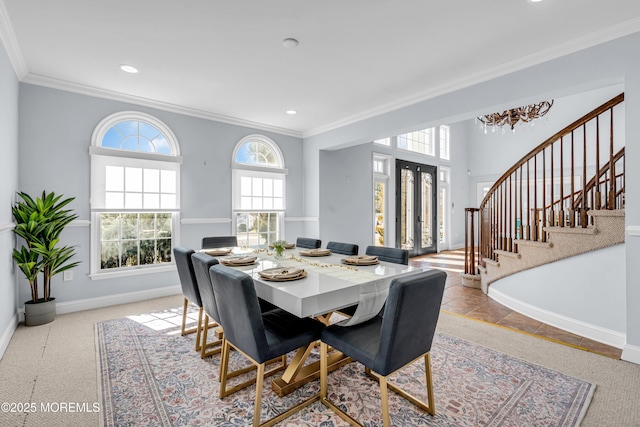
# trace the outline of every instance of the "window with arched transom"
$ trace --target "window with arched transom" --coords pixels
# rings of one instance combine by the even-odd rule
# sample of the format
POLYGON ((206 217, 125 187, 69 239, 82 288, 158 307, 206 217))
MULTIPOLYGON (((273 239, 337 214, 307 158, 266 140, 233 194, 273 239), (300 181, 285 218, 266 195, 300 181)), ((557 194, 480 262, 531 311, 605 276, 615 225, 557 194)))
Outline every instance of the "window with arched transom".
POLYGON ((91 183, 92 247, 91 268, 92 278, 153 272, 166 268, 173 268, 172 250, 175 241, 180 204, 179 184, 181 157, 178 143, 174 134, 163 122, 152 116, 138 112, 121 112, 106 117, 94 128, 91 147, 91 183))
POLYGON ((262 135, 249 135, 237 143, 233 155, 232 193, 234 228, 240 245, 254 246, 270 244, 284 235, 284 213, 286 205, 286 173, 284 158, 277 144, 273 140, 262 135))

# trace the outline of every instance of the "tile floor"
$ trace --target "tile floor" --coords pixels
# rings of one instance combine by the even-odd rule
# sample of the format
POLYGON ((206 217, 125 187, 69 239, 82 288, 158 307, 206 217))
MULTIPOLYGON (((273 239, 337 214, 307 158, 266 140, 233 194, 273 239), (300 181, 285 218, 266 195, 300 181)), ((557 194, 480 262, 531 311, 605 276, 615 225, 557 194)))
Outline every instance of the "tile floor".
POLYGON ((617 359, 620 359, 622 350, 570 333, 522 315, 492 300, 479 289, 475 289, 463 286, 461 282, 461 275, 464 271, 464 250, 453 250, 412 258, 409 264, 418 267, 440 269, 448 273, 447 281, 442 306, 443 310, 481 321, 521 331, 530 334, 617 359))

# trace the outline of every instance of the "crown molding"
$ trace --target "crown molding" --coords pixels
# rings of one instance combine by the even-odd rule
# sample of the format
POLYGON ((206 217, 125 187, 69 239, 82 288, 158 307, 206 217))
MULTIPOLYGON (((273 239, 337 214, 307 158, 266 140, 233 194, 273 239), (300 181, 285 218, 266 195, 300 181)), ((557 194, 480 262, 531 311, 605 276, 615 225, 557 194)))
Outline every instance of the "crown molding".
POLYGON ((125 102, 137 105, 161 110, 193 117, 245 127, 301 138, 303 133, 294 130, 272 126, 265 124, 222 115, 206 111, 173 104, 151 99, 103 89, 95 87, 66 81, 36 74, 28 73, 21 80, 21 82, 65 91, 83 95, 116 101, 125 102))
POLYGON ((640 31, 640 18, 635 18, 616 25, 561 43, 539 51, 457 80, 395 101, 360 113, 344 119, 307 131, 303 132, 303 138, 314 136, 386 113, 416 104, 448 93, 475 85, 555 59, 620 38, 640 31))
POLYGON ((28 73, 27 67, 17 41, 4 0, 0 0, 0 39, 5 47, 7 54, 19 81, 28 73))

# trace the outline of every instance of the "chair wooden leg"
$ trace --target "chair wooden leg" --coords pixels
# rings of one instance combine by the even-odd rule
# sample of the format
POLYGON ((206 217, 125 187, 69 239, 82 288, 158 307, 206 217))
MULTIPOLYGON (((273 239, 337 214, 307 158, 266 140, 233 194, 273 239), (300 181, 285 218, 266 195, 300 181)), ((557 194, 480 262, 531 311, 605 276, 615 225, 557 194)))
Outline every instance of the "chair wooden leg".
POLYGON ((229 354, 230 348, 229 344, 226 339, 223 338, 220 367, 220 387, 219 396, 222 400, 226 395, 227 370, 228 366, 229 354))
POLYGON ((264 363, 257 365, 256 390, 254 410, 253 427, 259 427, 260 425, 261 402, 262 398, 263 379, 264 373, 264 363))
POLYGON ((200 347, 200 351, 201 359, 221 352, 222 340, 218 340, 213 342, 207 342, 208 336, 208 331, 210 327, 209 320, 209 316, 205 314, 205 318, 204 325, 202 328, 202 342, 200 347), (206 350, 216 346, 220 346, 210 351, 206 350))
POLYGON ((198 317, 197 329, 196 334, 196 342, 195 347, 196 351, 200 351, 201 349, 201 340, 203 332, 202 330, 203 312, 203 307, 200 307, 198 317))
POLYGON ((435 402, 433 388, 432 371, 430 357, 430 352, 425 354, 424 358, 425 366, 425 370, 427 390, 428 407, 427 412, 434 416, 436 411, 435 408, 435 402))
POLYGON ((384 376, 380 376, 379 382, 380 386, 380 393, 382 413, 383 423, 383 427, 390 427, 390 417, 389 412, 388 397, 387 378, 384 376))

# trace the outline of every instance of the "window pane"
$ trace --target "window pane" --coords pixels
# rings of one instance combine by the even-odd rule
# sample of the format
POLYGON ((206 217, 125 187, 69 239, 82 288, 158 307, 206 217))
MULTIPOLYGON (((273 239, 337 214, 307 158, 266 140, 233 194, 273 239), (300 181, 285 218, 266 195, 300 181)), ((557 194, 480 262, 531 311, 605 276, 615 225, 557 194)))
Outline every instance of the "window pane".
POLYGON ((139 134, 149 140, 152 140, 162 133, 157 129, 157 128, 147 123, 140 121, 138 127, 139 134))
POLYGON ((241 197, 241 209, 246 210, 251 210, 251 197, 241 197))
POLYGON ((116 240, 115 241, 119 240, 120 220, 120 214, 100 214, 101 228, 101 240, 103 241, 112 240, 110 241, 116 240))
POLYGON ((171 262, 172 260, 172 239, 158 239, 157 243, 156 262, 160 263, 171 262))
POLYGON ((385 246, 384 242, 385 228, 384 230, 385 220, 385 184, 381 182, 376 182, 374 186, 374 216, 375 220, 374 227, 374 246, 385 246))
POLYGON ((253 197, 252 200, 252 209, 256 210, 257 209, 262 209, 262 198, 258 197, 253 197))
POLYGON ((142 192, 142 169, 138 168, 126 167, 125 170, 125 191, 130 192, 142 192))
POLYGON ((177 207, 177 199, 175 194, 161 194, 160 197, 160 208, 163 209, 176 209, 177 207))
POLYGON ((273 194, 273 180, 271 179, 263 179, 263 195, 266 197, 271 197, 273 194))
POLYGON ((137 266, 138 264, 138 240, 134 241, 128 241, 122 242, 121 249, 122 247, 121 265, 126 267, 137 266))
POLYGON ((166 193, 176 193, 177 177, 175 171, 171 170, 161 170, 161 192, 166 193))
POLYGON ((156 226, 158 238, 169 239, 172 237, 172 214, 157 214, 156 226))
POLYGON ((284 209, 284 202, 282 198, 274 198, 273 201, 273 209, 280 210, 284 209))
POLYGON ((252 177, 242 176, 241 179, 241 186, 240 191, 242 196, 251 196, 252 192, 252 177))
POLYGON ((160 196, 157 194, 144 194, 143 197, 144 209, 160 209, 160 196))
POLYGON ((136 120, 126 120, 118 123, 108 130, 100 143, 104 147, 132 151, 149 152, 169 155, 173 154, 171 147, 166 138, 158 128, 148 123, 136 120))
POLYGON ((171 149, 169 144, 164 136, 161 136, 156 138, 151 142, 154 144, 156 153, 160 154, 164 154, 168 155, 172 154, 171 149))
POLYGON ((265 209, 269 210, 273 209, 273 199, 269 198, 264 198, 263 201, 263 209, 265 209))
POLYGON ((121 145, 121 149, 131 151, 138 151, 139 147, 138 141, 138 137, 139 136, 135 135, 134 136, 130 136, 125 138, 122 142, 121 145))
POLYGON ((283 180, 279 179, 274 179, 273 184, 273 196, 276 197, 280 197, 280 198, 284 197, 284 191, 283 180))
POLYGON ((122 214, 122 239, 138 239, 138 214, 122 214))
POLYGON ((142 199, 142 194, 140 193, 125 193, 125 208, 128 209, 141 209, 143 208, 142 199))
POLYGON ((144 169, 144 192, 156 192, 156 193, 160 191, 160 171, 157 169, 144 169))
POLYGON ((151 213, 151 214, 145 213, 147 214, 140 214, 140 238, 151 238, 155 236, 155 214, 151 213))
POLYGON ((124 193, 117 193, 107 192, 105 195, 105 207, 109 209, 122 209, 125 207, 124 202, 124 193))
POLYGON ((156 259, 155 240, 147 239, 145 240, 140 240, 140 265, 154 264, 156 259))
POLYGON ((115 242, 102 242, 101 247, 101 269, 105 269, 116 268, 120 267, 120 253, 119 255, 120 242, 119 241, 115 242))
POLYGON ((262 179, 260 178, 252 178, 252 196, 256 197, 257 196, 262 196, 262 189, 263 191, 262 184, 262 179))
POLYGON ((122 135, 117 131, 115 127, 113 127, 108 130, 103 138, 101 146, 109 148, 119 149, 122 138, 122 135))
POLYGON ((119 166, 105 166, 105 191, 124 191, 124 168, 119 166))

